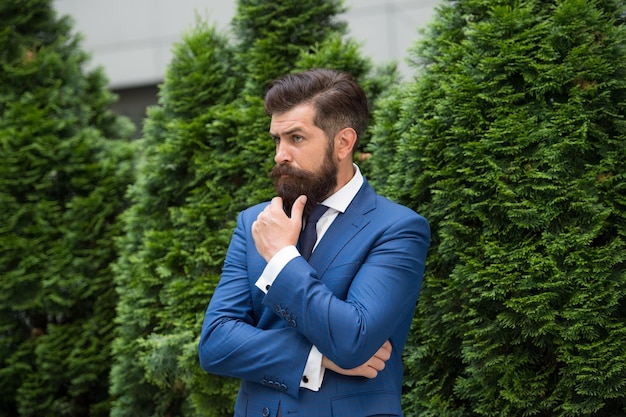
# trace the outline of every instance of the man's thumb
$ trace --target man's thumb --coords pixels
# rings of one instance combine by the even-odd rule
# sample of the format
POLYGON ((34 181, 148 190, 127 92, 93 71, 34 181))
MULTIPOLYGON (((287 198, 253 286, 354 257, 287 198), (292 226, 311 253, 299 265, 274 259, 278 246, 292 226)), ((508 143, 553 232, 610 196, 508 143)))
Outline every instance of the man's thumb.
POLYGON ((302 195, 297 198, 292 207, 292 211, 291 216, 292 219, 301 219, 307 199, 306 195, 302 195))

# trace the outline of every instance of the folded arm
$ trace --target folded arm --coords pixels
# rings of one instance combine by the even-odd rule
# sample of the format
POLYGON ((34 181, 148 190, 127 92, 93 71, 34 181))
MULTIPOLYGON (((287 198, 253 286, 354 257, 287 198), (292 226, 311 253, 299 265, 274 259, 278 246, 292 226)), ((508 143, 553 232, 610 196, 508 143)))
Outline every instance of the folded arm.
POLYGON ((371 232, 378 235, 360 238, 358 233, 353 239, 359 242, 343 251, 350 252, 351 258, 335 270, 325 271, 324 280, 343 279, 332 275, 353 274, 349 269, 351 260, 357 270, 351 282, 345 300, 338 298, 319 278, 316 271, 303 258, 298 257, 289 262, 274 282, 262 304, 273 310, 279 305, 297 319, 295 329, 318 348, 327 359, 344 369, 357 368, 371 359, 400 324, 410 321, 421 286, 425 259, 430 237, 428 225, 422 217, 413 213, 383 228, 371 231, 366 227, 360 231, 364 236, 371 232))
POLYGON ((303 370, 312 346, 310 341, 290 327, 264 328, 263 323, 258 323, 260 314, 254 310, 247 268, 247 256, 245 223, 240 215, 228 252, 220 282, 216 289, 206 312, 199 345, 199 358, 201 366, 205 371, 220 375, 234 377, 264 384, 271 380, 272 387, 280 389, 293 396, 297 396, 303 370))

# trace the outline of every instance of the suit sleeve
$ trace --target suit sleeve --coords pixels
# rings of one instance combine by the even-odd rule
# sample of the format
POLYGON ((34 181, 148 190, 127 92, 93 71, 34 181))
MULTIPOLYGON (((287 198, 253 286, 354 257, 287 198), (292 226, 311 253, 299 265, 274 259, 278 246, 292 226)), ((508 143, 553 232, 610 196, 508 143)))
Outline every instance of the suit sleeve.
POLYGON ((288 327, 265 329, 259 328, 253 308, 251 291, 259 289, 251 287, 247 269, 247 246, 244 213, 239 215, 236 226, 227 254, 221 278, 207 309, 199 343, 199 357, 201 366, 206 372, 257 382, 285 392, 297 398, 303 370, 312 345, 303 335, 288 327))
POLYGON ((322 353, 342 368, 350 369, 365 363, 401 325, 410 322, 421 286, 427 250, 430 242, 430 231, 425 219, 411 211, 409 216, 405 211, 391 221, 377 219, 383 224, 376 224, 377 218, 359 232, 339 255, 346 260, 335 268, 325 273, 324 280, 348 279, 341 274, 352 274, 352 265, 360 265, 354 274, 345 300, 338 298, 319 278, 316 271, 301 257, 294 258, 278 276, 263 302, 270 309, 280 306, 295 318, 292 326, 319 349, 322 353))

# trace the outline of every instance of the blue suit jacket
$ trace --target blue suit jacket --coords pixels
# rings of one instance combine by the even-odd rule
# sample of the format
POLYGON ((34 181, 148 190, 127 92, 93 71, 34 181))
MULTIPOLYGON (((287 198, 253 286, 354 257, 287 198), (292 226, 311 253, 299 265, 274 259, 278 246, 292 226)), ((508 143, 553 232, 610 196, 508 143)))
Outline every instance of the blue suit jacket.
POLYGON ((242 378, 242 383, 235 407, 235 416, 274 416, 280 407, 283 417, 338 416, 402 415, 400 401, 403 369, 401 355, 411 323, 422 280, 430 233, 426 220, 411 210, 377 195, 366 181, 345 212, 338 215, 319 243, 308 262, 297 256, 285 266, 266 295, 254 285, 267 264, 256 249, 251 233, 251 226, 267 202, 241 212, 229 247, 220 281, 206 311, 199 347, 200 363, 204 370, 216 374, 242 378), (392 356, 375 379, 345 376, 327 370, 319 392, 298 388, 312 344, 324 355, 344 369, 351 369, 367 361, 387 340, 392 342, 392 356))

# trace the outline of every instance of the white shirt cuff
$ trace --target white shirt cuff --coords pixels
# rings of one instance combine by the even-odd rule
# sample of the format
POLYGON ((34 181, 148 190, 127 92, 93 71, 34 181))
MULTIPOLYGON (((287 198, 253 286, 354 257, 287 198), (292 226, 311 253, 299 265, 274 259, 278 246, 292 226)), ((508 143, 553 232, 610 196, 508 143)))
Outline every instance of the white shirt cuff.
POLYGON ((287 246, 279 251, 268 263, 261 275, 254 285, 266 294, 269 290, 269 289, 278 275, 289 261, 298 256, 300 256, 300 254, 295 246, 287 246))
POLYGON ((308 389, 312 391, 319 391, 322 384, 325 371, 321 364, 322 362, 322 355, 316 347, 313 345, 309 354, 301 381, 300 387, 308 389))

